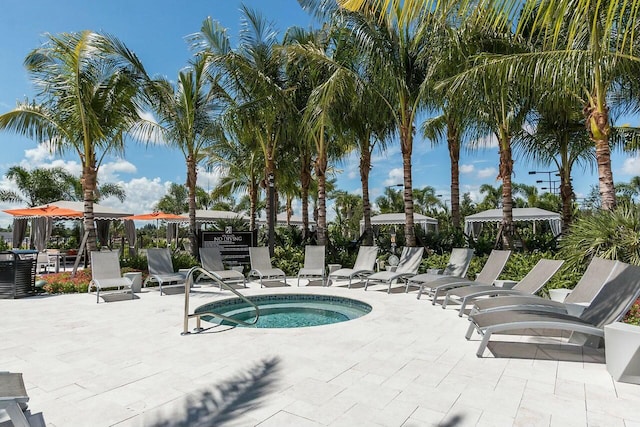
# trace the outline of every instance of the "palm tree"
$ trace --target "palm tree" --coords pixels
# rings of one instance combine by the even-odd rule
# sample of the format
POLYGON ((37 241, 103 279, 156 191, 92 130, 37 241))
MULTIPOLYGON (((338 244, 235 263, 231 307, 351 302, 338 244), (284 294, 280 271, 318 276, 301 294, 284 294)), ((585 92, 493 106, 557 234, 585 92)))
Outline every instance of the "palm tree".
POLYGON ((197 167, 205 157, 206 149, 214 141, 223 137, 220 118, 221 108, 228 97, 225 91, 219 86, 217 76, 211 74, 207 57, 203 55, 197 55, 186 68, 179 72, 177 80, 175 84, 163 78, 156 79, 149 85, 148 94, 158 121, 141 124, 142 133, 149 139, 162 138, 168 145, 179 149, 185 158, 187 174, 186 184, 188 191, 189 237, 193 256, 197 257, 198 241, 196 223, 196 209, 197 167))
POLYGON ((417 212, 424 215, 433 215, 437 212, 438 208, 444 207, 443 203, 438 197, 434 188, 430 186, 427 186, 421 189, 413 189, 413 196, 415 203, 417 212))
POLYGON ((74 190, 73 186, 70 183, 74 177, 62 168, 38 168, 31 170, 16 165, 9 168, 5 176, 10 180, 15 182, 19 192, 11 191, 4 191, 0 196, 0 200, 4 201, 20 203, 25 203, 30 207, 41 205, 60 200, 69 199, 74 190))
POLYGON ((483 200, 478 205, 478 209, 480 210, 495 209, 500 207, 502 202, 502 196, 503 190, 502 185, 494 187, 489 184, 482 184, 479 189, 480 194, 486 194, 483 200))
POLYGON ((553 165, 560 175, 560 195, 562 202, 563 233, 567 232, 573 219, 573 206, 574 194, 571 179, 572 170, 576 166, 591 167, 595 161, 595 155, 593 145, 589 140, 584 132, 584 125, 581 115, 575 107, 575 100, 551 92, 548 97, 544 97, 539 100, 535 115, 529 120, 535 127, 535 132, 524 129, 515 139, 516 149, 522 152, 524 158, 542 165, 553 165))
POLYGON ((167 213, 180 214, 188 210, 189 200, 189 189, 183 185, 175 183, 171 183, 167 192, 158 202, 155 206, 155 210, 165 212, 167 213))
POLYGON ((376 203, 381 213, 394 213, 401 212, 404 206, 404 202, 401 190, 396 190, 391 187, 385 187, 383 195, 376 198, 376 203))
POLYGON ((426 49, 428 38, 427 28, 422 21, 412 22, 412 25, 399 26, 393 9, 390 16, 385 16, 370 14, 347 14, 346 26, 356 34, 360 49, 372 60, 371 72, 377 73, 384 82, 387 90, 380 93, 392 113, 395 126, 399 136, 403 162, 404 188, 405 236, 407 246, 416 246, 413 212, 414 214, 412 183, 412 156, 415 118, 425 105, 424 97, 426 69, 421 52, 426 49))
MULTIPOLYGON (((223 82, 236 99, 236 106, 228 112, 243 116, 243 122, 262 152, 264 164, 263 186, 268 189, 277 190, 278 148, 283 138, 287 120, 293 110, 283 71, 285 59, 284 53, 276 48, 278 44, 278 34, 271 23, 249 8, 242 6, 242 26, 238 47, 233 51, 225 29, 209 18, 203 22, 200 32, 190 37, 194 48, 207 55, 212 65, 223 73, 223 82)), ((267 218, 275 217, 276 207, 271 205, 270 196, 267 205, 267 218)), ((273 236, 275 224, 269 223, 269 235, 273 236)), ((270 247, 273 241, 270 236, 270 247)))
POLYGON ((122 43, 113 37, 89 31, 76 33, 64 33, 57 35, 48 35, 46 42, 28 54, 25 60, 25 65, 39 91, 34 101, 27 100, 18 104, 14 110, 0 116, 0 129, 10 130, 40 141, 47 141, 52 151, 59 153, 73 152, 79 156, 82 166, 82 176, 84 208, 84 223, 88 250, 96 250, 96 237, 93 208, 98 170, 106 154, 124 151, 125 134, 139 118, 140 104, 138 96, 145 80, 146 74, 140 60, 122 43))

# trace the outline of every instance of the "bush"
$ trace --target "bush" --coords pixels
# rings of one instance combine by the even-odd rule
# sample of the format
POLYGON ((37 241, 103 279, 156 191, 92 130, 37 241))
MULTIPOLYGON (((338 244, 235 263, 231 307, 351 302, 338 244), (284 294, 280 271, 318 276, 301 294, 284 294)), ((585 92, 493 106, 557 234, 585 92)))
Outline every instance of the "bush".
POLYGON ((640 299, 638 299, 634 304, 626 315, 623 320, 626 324, 627 323, 635 325, 640 326, 640 299))
POLYGON ((66 272, 51 274, 40 276, 40 278, 46 282, 43 288, 46 292, 53 294, 66 293, 80 293, 87 292, 89 284, 91 280, 91 269, 87 269, 83 270, 79 270, 72 279, 70 272, 66 272))
POLYGON ((615 211, 599 211, 585 215, 575 221, 571 226, 567 235, 560 243, 561 255, 571 267, 577 269, 584 268, 594 256, 621 261, 635 265, 640 265, 640 208, 635 205, 620 205, 615 211))

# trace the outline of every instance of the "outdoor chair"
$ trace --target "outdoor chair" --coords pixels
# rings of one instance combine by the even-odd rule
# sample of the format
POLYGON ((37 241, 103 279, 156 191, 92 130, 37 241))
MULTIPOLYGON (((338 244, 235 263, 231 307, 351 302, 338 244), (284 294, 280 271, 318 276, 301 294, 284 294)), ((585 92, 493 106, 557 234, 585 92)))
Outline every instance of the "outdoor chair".
POLYGON ((165 283, 169 284, 173 283, 178 284, 183 284, 186 279, 186 274, 174 271, 170 250, 167 248, 152 248, 147 250, 147 257, 148 261, 149 275, 145 281, 144 286, 145 286, 150 282, 157 282, 159 285, 160 295, 163 295, 163 291, 162 287, 165 283))
MULTIPOLYGON (((225 269, 222 260, 220 249, 216 247, 208 247, 206 248, 200 248, 199 251, 202 267, 202 268, 206 270, 218 280, 219 289, 222 290, 222 282, 230 284, 233 283, 242 283, 245 288, 246 286, 246 278, 241 272, 230 269, 229 270, 225 269)), ((200 281, 202 277, 207 277, 205 276, 200 276, 197 281, 200 281)))
MULTIPOLYGON (((627 264, 620 262, 592 302, 579 316, 562 313, 546 311, 538 311, 531 307, 524 309, 504 310, 480 313, 476 313, 469 316, 470 324, 465 337, 468 341, 476 330, 483 336, 476 354, 478 358, 482 356, 493 334, 498 333, 507 333, 512 334, 518 331, 532 329, 538 331, 538 335, 544 335, 546 330, 561 331, 567 331, 571 333, 567 343, 582 346, 598 347, 604 335, 604 326, 620 320, 624 316, 640 294, 640 267, 627 264)), ((524 335, 529 331, 525 331, 519 335, 524 335)))
POLYGON ((405 289, 405 293, 407 293, 410 286, 420 287, 424 283, 431 282, 440 278, 447 277, 456 277, 463 278, 466 276, 469 266, 474 254, 474 250, 470 248, 453 248, 448 263, 444 269, 431 269, 427 271, 427 273, 417 275, 406 281, 405 289))
POLYGON ((37 267, 37 271, 40 273, 49 273, 49 267, 55 268, 56 265, 55 260, 52 260, 47 252, 38 252, 37 257, 36 263, 37 267))
MULTIPOLYGON (((458 287, 478 285, 492 285, 499 276, 503 269, 512 251, 504 250, 492 250, 492 251, 482 269, 473 281, 468 279, 453 277, 445 277, 426 282, 421 282, 419 291, 417 296, 418 300, 426 289, 428 294, 432 299, 432 304, 435 305, 439 297, 450 290, 458 287)), ((409 280, 414 281, 419 279, 418 275, 409 280)))
POLYGON ((29 427, 30 425, 23 411, 27 409, 27 403, 29 399, 23 380, 22 373, 0 372, 0 410, 4 409, 8 414, 12 424, 16 427, 29 427))
POLYGON ((349 279, 348 288, 350 288, 354 277, 357 277, 361 279, 369 275, 374 273, 374 268, 378 252, 378 247, 374 246, 360 246, 358 254, 355 262, 353 268, 342 268, 332 272, 328 275, 327 286, 331 285, 333 280, 340 279, 349 279))
POLYGON ((371 281, 388 285, 387 294, 391 293, 391 287, 394 282, 398 280, 405 280, 416 275, 421 264, 424 247, 404 247, 397 267, 391 271, 383 271, 375 273, 367 277, 364 289, 366 291, 371 281))
POLYGON ((133 283, 128 277, 123 277, 121 273, 119 257, 117 252, 96 251, 91 251, 91 265, 92 279, 88 287, 88 293, 92 288, 96 289, 97 304, 100 302, 100 292, 108 289, 125 290, 128 288, 131 293, 131 299, 135 299, 132 287, 133 283))
POLYGON ((303 268, 300 269, 297 276, 297 284, 299 287, 300 278, 320 278, 324 287, 325 283, 325 245, 320 246, 306 245, 305 248, 305 255, 303 268))
POLYGON ((614 260, 609 260, 593 257, 586 270, 572 291, 562 303, 534 295, 515 295, 475 300, 470 314, 493 311, 531 308, 537 310, 553 311, 578 315, 590 304, 614 271, 619 262, 614 260))
POLYGON ((532 295, 538 292, 551 278, 560 268, 565 260, 556 260, 542 259, 528 272, 529 273, 511 288, 488 285, 480 285, 457 288, 448 291, 442 304, 443 310, 451 302, 456 302, 460 304, 459 312, 459 316, 462 317, 468 304, 478 299, 483 298, 494 297, 506 295, 532 295))
POLYGON ((286 286, 286 276, 283 270, 273 267, 272 265, 268 247, 250 247, 249 249, 251 266, 251 270, 249 273, 249 277, 258 277, 262 288, 264 285, 263 281, 283 281, 286 286))

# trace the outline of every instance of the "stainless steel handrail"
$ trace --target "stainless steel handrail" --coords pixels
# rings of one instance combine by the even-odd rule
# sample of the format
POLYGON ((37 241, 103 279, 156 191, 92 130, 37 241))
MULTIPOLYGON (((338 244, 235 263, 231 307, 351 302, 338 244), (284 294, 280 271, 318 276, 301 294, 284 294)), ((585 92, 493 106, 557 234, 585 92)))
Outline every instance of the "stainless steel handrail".
POLYGON ((185 294, 184 321, 184 329, 181 335, 186 335, 190 334, 188 324, 189 318, 196 317, 197 321, 196 332, 202 331, 201 324, 201 316, 205 315, 214 316, 233 323, 245 326, 252 326, 258 321, 260 314, 258 306, 227 283, 214 276, 209 271, 197 266, 190 269, 185 280, 185 294), (221 288, 222 286, 231 291, 243 301, 253 307, 256 313, 255 320, 251 322, 247 322, 224 315, 223 314, 210 311, 199 313, 189 313, 189 296, 191 287, 193 283, 193 275, 197 272, 208 277, 218 284, 221 288))

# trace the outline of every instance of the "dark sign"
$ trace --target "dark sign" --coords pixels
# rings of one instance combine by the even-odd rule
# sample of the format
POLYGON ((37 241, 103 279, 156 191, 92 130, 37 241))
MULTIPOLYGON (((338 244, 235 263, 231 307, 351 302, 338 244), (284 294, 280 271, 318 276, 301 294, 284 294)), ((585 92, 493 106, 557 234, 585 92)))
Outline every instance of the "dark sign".
POLYGON ((230 232, 202 231, 200 234, 200 247, 215 247, 219 248, 222 256, 223 263, 229 267, 241 265, 250 265, 249 248, 256 245, 257 237, 257 229, 252 232, 230 232))

